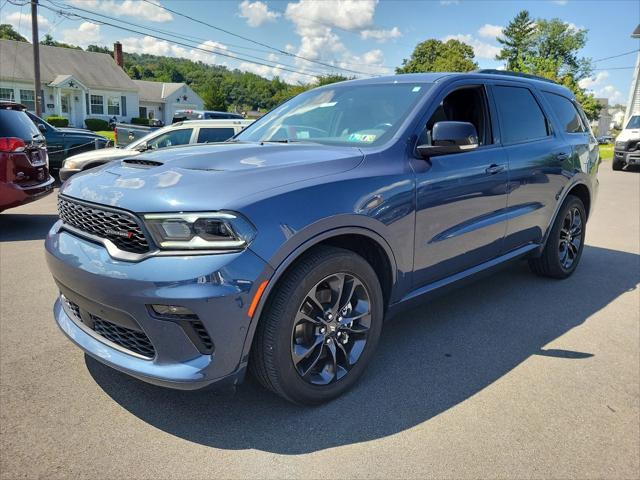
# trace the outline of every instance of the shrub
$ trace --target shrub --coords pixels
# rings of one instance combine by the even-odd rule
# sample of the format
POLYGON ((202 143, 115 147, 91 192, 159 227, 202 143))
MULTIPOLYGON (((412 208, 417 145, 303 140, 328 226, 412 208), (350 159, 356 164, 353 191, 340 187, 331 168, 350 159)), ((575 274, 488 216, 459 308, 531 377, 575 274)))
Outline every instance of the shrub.
POLYGON ((100 119, 94 118, 85 118, 85 124, 88 129, 93 131, 97 131, 110 130, 108 121, 100 119))
POLYGON ((137 125, 149 126, 149 119, 141 117, 134 117, 131 119, 131 123, 137 125))
POLYGON ((67 118, 59 116, 50 116, 45 118, 46 121, 52 125, 58 127, 68 127, 69 123, 69 121, 67 118))

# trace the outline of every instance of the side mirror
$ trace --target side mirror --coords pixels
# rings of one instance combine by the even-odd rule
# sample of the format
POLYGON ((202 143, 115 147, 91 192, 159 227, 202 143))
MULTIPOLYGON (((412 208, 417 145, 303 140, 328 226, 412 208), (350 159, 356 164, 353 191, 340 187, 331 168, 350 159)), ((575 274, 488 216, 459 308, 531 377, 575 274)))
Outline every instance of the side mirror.
POLYGON ((475 149, 479 144, 477 132, 475 126, 469 122, 446 121, 436 122, 433 128, 431 136, 432 137, 431 144, 419 145, 417 148, 418 152, 422 157, 426 158, 433 156, 454 153, 459 153, 475 149))
POLYGON ((142 152, 146 151, 150 148, 147 142, 143 142, 141 143, 135 147, 135 150, 142 152))
POLYGON ((40 123, 37 126, 37 127, 41 133, 46 133, 46 126, 44 124, 40 123))

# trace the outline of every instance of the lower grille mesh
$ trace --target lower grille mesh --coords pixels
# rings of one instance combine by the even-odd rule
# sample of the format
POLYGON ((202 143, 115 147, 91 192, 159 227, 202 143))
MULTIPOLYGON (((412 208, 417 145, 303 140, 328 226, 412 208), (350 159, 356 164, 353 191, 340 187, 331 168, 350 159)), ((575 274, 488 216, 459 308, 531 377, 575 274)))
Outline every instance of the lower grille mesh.
POLYGON ((146 357, 151 358, 155 357, 155 350, 148 338, 143 332, 139 332, 123 327, 114 324, 94 315, 90 315, 94 325, 93 329, 97 333, 120 346, 146 357))

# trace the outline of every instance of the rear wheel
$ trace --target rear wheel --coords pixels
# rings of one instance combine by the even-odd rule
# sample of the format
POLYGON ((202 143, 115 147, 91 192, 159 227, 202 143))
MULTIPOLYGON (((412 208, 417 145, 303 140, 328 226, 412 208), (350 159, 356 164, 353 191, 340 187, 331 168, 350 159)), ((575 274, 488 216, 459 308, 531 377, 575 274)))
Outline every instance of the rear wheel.
POLYGON ((569 195, 563 204, 553 226, 542 254, 539 258, 529 259, 529 266, 534 273, 544 276, 561 279, 570 276, 576 269, 581 257, 584 244, 586 221, 586 212, 582 202, 577 196, 569 195))
POLYGON ((304 256, 279 283, 268 303, 258 326, 250 364, 251 370, 262 385, 292 402, 306 404, 317 404, 336 398, 354 385, 370 361, 380 335, 383 313, 383 296, 378 278, 368 262, 353 252, 333 247, 321 247, 304 256))

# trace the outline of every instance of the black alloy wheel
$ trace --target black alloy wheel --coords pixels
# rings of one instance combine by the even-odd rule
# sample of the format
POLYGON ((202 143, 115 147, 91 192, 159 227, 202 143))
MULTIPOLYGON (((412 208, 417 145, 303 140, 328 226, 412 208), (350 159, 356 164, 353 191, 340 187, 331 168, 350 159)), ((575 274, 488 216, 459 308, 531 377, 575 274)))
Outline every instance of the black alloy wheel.
POLYGON ((565 270, 570 270, 577 258, 581 248, 582 242, 582 238, 583 222, 580 210, 576 207, 572 207, 567 212, 564 218, 560 232, 558 247, 559 259, 562 266, 565 270))

